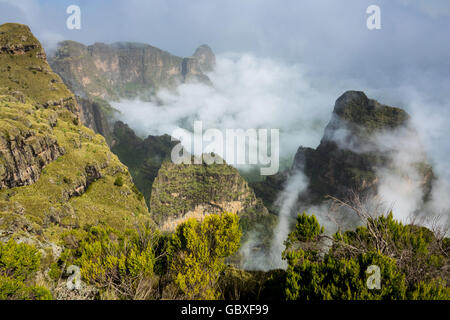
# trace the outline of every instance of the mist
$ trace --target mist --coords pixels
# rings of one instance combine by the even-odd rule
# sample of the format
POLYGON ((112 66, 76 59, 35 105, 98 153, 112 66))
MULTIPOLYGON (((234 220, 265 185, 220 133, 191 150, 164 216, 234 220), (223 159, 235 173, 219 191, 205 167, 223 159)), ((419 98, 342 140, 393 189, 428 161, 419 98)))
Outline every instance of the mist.
POLYGON ((115 102, 110 102, 113 107, 121 111, 119 118, 130 125, 139 136, 169 134, 179 127, 192 131, 193 122, 201 119, 204 129, 218 129, 224 131, 228 129, 280 129, 280 149, 281 157, 293 158, 300 142, 304 145, 314 147, 318 144, 322 136, 324 127, 330 116, 332 109, 330 102, 343 88, 327 88, 314 84, 306 66, 298 64, 287 64, 279 60, 257 57, 251 54, 229 53, 218 55, 215 70, 208 75, 213 83, 213 87, 200 83, 192 83, 182 84, 174 90, 159 90, 153 102, 144 102, 139 100, 115 102))

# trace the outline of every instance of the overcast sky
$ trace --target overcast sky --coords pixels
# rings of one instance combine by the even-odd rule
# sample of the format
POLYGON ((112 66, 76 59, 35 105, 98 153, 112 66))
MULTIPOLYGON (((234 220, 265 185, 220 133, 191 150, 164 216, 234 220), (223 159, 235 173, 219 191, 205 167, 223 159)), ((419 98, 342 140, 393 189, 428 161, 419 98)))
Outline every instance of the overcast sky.
POLYGON ((424 86, 429 83, 427 77, 439 77, 448 78, 450 67, 450 0, 348 0, 344 1, 334 0, 154 0, 147 1, 131 0, 124 1, 112 0, 0 0, 0 22, 19 22, 28 24, 48 49, 59 40, 70 39, 89 44, 96 42, 134 41, 149 43, 177 55, 188 56, 202 43, 207 43, 218 53, 230 51, 237 52, 247 51, 258 55, 281 58, 289 62, 300 62, 312 66, 321 72, 363 77, 367 80, 379 85, 408 78, 417 69, 421 70, 424 86), (371 3, 381 7, 382 30, 368 30, 366 26, 366 9, 371 3), (80 5, 82 21, 82 30, 67 30, 65 22, 68 16, 65 9, 72 4, 80 5))

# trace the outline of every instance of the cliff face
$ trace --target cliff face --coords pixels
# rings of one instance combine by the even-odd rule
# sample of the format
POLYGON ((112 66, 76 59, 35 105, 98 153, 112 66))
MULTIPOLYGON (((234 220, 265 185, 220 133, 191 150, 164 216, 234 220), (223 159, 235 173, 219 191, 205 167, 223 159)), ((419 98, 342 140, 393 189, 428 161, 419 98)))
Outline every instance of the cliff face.
POLYGON ((169 88, 186 81, 200 81, 209 83, 209 79, 201 70, 210 71, 215 60, 211 50, 206 46, 199 48, 196 57, 184 58, 178 57, 152 46, 138 43, 117 43, 109 45, 100 43, 88 46, 72 41, 64 41, 60 45, 54 57, 50 59, 51 66, 64 80, 73 91, 104 99, 133 98, 140 94, 150 95, 160 88, 169 88))
POLYGON ((197 48, 195 52, 194 53, 193 57, 197 59, 199 66, 200 70, 203 72, 212 72, 216 64, 216 60, 215 56, 213 52, 209 46, 204 44, 197 48))
POLYGON ((170 135, 156 136, 149 136, 143 140, 138 136, 123 122, 119 121, 114 124, 113 134, 114 138, 111 144, 111 149, 129 169, 138 188, 142 193, 148 205, 150 202, 150 198, 152 189, 152 185, 164 160, 170 159, 171 149, 179 142, 172 142, 170 135))
MULTIPOLYGON (((173 88, 179 84, 189 82, 199 82, 212 84, 205 72, 211 72, 215 65, 215 55, 207 45, 200 46, 191 57, 182 58, 146 44, 124 42, 108 45, 101 43, 88 46, 72 41, 65 41, 60 43, 59 47, 54 56, 50 58, 50 63, 53 69, 62 77, 64 81, 77 95, 77 99, 80 106, 80 117, 83 124, 104 136, 110 146, 115 141, 124 141, 119 137, 114 137, 114 115, 117 111, 108 104, 107 100, 132 99, 138 97, 145 100, 151 99, 157 90, 163 88, 173 88)), ((133 170, 134 178, 138 180, 141 178, 134 174, 137 170, 133 170)), ((142 191, 147 195, 148 188, 142 191)), ((120 150, 115 147, 114 152, 120 150)), ((135 157, 142 158, 139 154, 135 157)), ((118 153, 120 157, 123 153, 118 153)))
MULTIPOLYGON (((319 145, 316 149, 300 147, 294 159, 293 170, 303 170, 310 181, 309 190, 315 201, 323 200, 324 196, 329 195, 341 198, 347 198, 351 192, 364 193, 370 192, 376 193, 379 180, 376 169, 385 168, 392 171, 398 170, 392 156, 403 146, 397 144, 386 145, 387 141, 393 138, 386 135, 386 141, 380 141, 377 137, 386 133, 395 135, 403 130, 408 133, 408 139, 418 140, 417 134, 409 123, 409 115, 401 109, 384 105, 370 99, 362 92, 348 91, 341 96, 336 102, 331 120, 325 129, 324 135, 319 145)), ((416 149, 415 160, 423 187, 425 199, 429 193, 433 176, 431 166, 427 163, 425 151, 416 149)))
POLYGON ((102 136, 81 125, 76 100, 74 96, 51 69, 47 63, 43 49, 26 26, 17 24, 5 24, 0 26, 0 138, 0 242, 11 238, 35 243, 39 248, 52 250, 62 235, 64 230, 103 223, 122 230, 138 221, 150 221, 146 204, 135 188, 128 170, 110 150, 102 136), (119 177, 124 182, 120 186, 114 183, 119 177))
POLYGON ((178 224, 191 217, 201 219, 207 214, 212 214, 226 211, 236 213, 240 216, 252 220, 262 216, 268 217, 269 213, 260 200, 256 198, 254 192, 240 175, 236 169, 226 164, 175 164, 167 160, 162 165, 154 182, 150 201, 151 215, 163 231, 173 231, 178 224))

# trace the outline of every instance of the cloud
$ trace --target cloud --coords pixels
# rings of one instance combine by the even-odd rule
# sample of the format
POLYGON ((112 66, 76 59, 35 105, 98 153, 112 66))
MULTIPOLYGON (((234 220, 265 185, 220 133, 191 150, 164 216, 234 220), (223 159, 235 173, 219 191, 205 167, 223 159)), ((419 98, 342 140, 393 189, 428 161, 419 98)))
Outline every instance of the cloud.
POLYGON ((171 133, 174 129, 181 126, 189 130, 195 120, 202 120, 204 129, 215 128, 220 130, 231 129, 280 129, 281 140, 280 153, 291 158, 300 144, 314 147, 318 144, 323 133, 323 128, 331 112, 330 97, 337 95, 336 88, 329 89, 312 86, 305 66, 297 64, 287 64, 274 59, 260 58, 250 54, 223 54, 218 56, 216 70, 209 75, 215 87, 199 84, 182 84, 175 91, 163 90, 157 94, 156 102, 129 101, 111 102, 113 106, 122 112, 121 119, 128 123, 141 135, 171 133))
POLYGON ((450 17, 450 2, 446 0, 435 0, 431 1, 415 0, 398 0, 404 5, 413 7, 430 16, 434 18, 443 17, 450 17))

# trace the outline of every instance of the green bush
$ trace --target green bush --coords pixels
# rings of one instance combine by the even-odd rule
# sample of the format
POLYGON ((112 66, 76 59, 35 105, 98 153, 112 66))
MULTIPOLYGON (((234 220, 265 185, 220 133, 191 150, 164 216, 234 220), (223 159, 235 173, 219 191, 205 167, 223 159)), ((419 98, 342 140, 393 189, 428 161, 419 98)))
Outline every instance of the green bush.
POLYGON ((32 285, 32 277, 38 269, 40 265, 40 252, 33 246, 23 243, 17 243, 12 239, 5 243, 0 242, 0 300, 48 300, 52 298, 50 291, 44 287, 32 285))
POLYGON ((119 176, 115 179, 114 184, 115 185, 120 187, 123 186, 124 182, 122 176, 119 176))
POLYGON ((238 250, 241 236, 241 231, 239 227, 239 220, 236 214, 226 213, 221 214, 207 215, 202 223, 194 219, 190 219, 178 226, 175 233, 170 240, 168 248, 168 256, 170 268, 170 272, 174 275, 174 280, 179 289, 187 299, 217 299, 220 294, 217 289, 218 285, 219 274, 225 269, 224 259, 233 254, 238 250))
POLYGON ((23 281, 27 279, 38 270, 40 263, 40 253, 35 247, 24 243, 17 243, 12 239, 5 243, 0 242, 0 275, 8 277, 12 277, 20 281, 23 281))
POLYGON ((151 291, 152 287, 138 296, 138 287, 144 282, 151 283, 155 261, 154 247, 157 242, 158 234, 146 226, 124 232, 120 232, 110 227, 94 226, 85 231, 78 230, 70 232, 65 236, 67 247, 72 247, 64 252, 60 259, 67 265, 71 264, 79 266, 82 278, 89 283, 105 291, 118 292, 118 298, 126 299, 147 298, 151 291))
POLYGON ((315 300, 330 299, 362 299, 366 300, 381 299, 450 299, 450 290, 446 282, 434 276, 448 260, 435 244, 439 241, 430 230, 423 227, 413 226, 405 226, 394 220, 392 213, 387 216, 381 216, 375 219, 369 219, 366 226, 359 227, 354 231, 338 232, 332 237, 321 235, 323 231, 314 216, 299 215, 295 230, 289 235, 286 248, 282 257, 288 261, 288 267, 286 272, 285 293, 287 299, 315 300), (379 266, 380 270, 381 289, 368 289, 367 280, 369 276, 366 272, 371 265, 379 266), (330 250, 321 256, 318 251, 325 246, 321 239, 334 240, 330 250))
POLYGON ((295 232, 291 233, 290 241, 308 241, 313 240, 320 234, 324 232, 324 228, 318 223, 317 219, 314 215, 308 216, 306 213, 298 214, 295 232))
POLYGON ((51 300, 52 298, 51 294, 49 290, 43 287, 39 286, 28 286, 23 282, 17 279, 1 276, 0 277, 0 300, 51 300))

